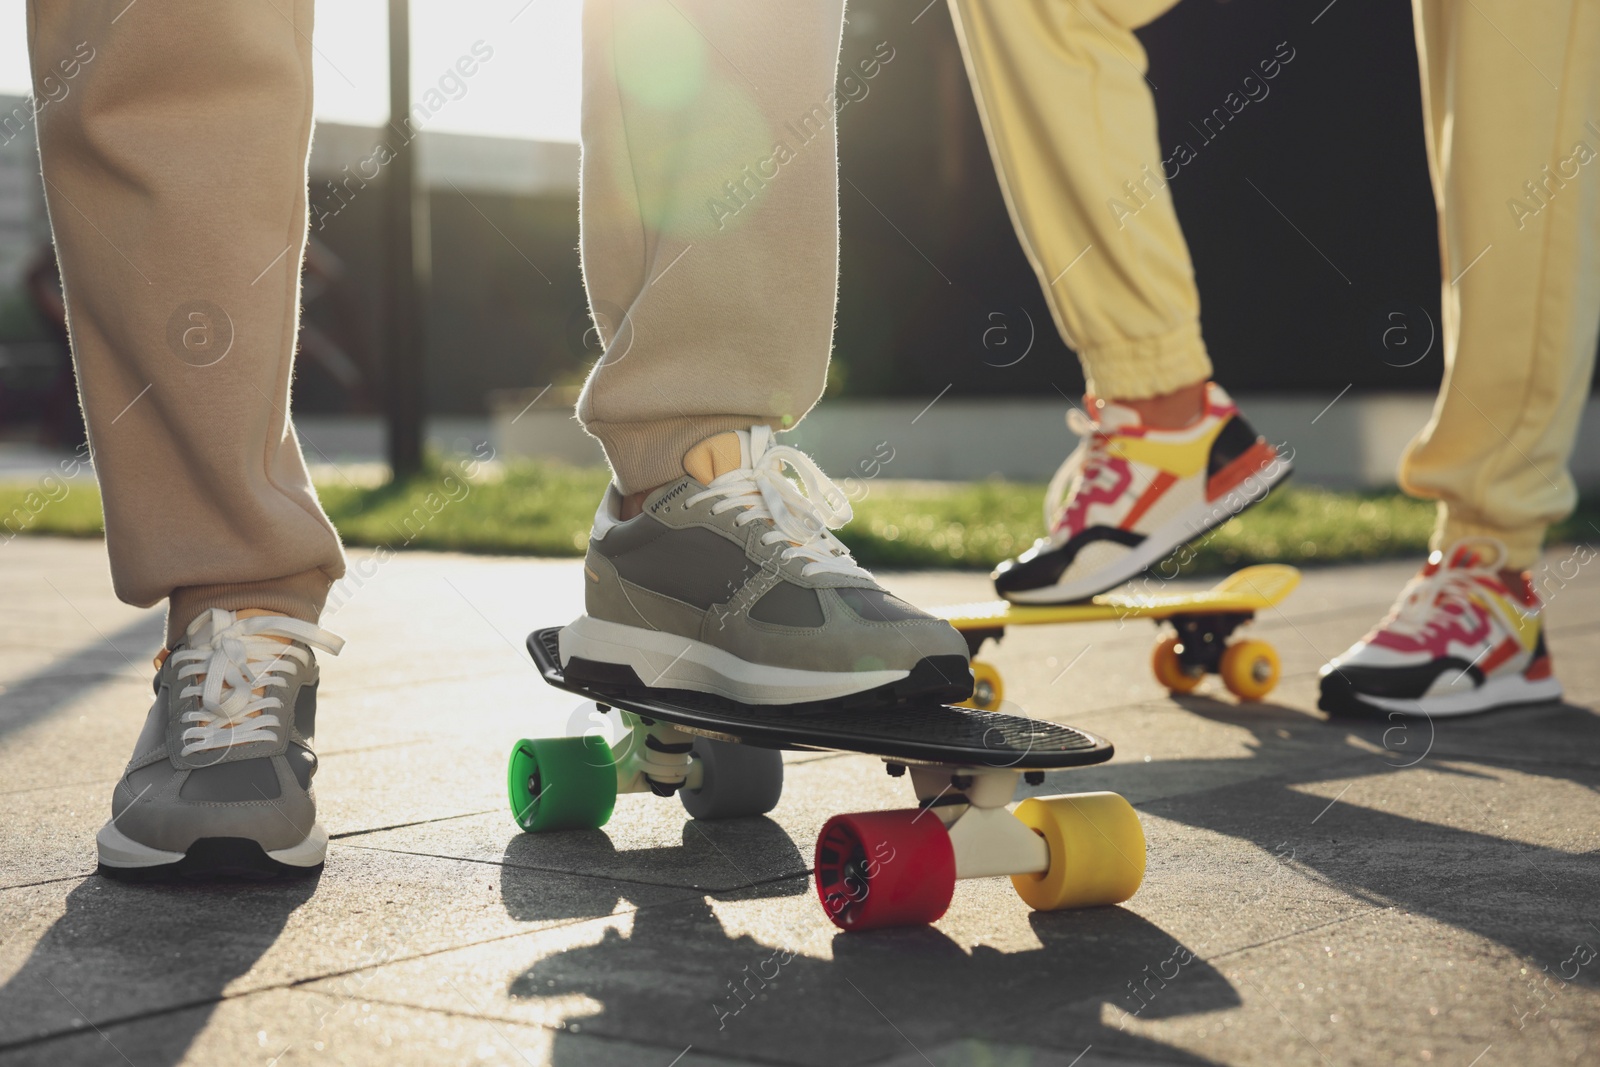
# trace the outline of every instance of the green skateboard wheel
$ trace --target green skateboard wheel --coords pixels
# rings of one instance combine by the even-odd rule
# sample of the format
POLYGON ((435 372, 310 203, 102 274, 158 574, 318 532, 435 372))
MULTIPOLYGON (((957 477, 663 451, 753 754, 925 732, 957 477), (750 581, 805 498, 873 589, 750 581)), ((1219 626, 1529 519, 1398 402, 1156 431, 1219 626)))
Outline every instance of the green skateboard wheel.
POLYGON ((608 743, 600 736, 588 735, 581 737, 521 739, 514 746, 508 765, 508 791, 511 811, 519 826, 526 832, 598 828, 608 822, 614 808, 617 787, 615 761, 608 743))

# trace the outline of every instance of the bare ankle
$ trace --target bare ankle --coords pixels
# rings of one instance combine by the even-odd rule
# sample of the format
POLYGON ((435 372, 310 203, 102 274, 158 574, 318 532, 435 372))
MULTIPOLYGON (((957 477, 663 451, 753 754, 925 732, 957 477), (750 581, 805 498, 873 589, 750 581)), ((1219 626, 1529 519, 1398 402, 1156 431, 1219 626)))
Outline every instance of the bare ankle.
POLYGON ((1157 429, 1183 429, 1197 422, 1205 413, 1207 382, 1202 381, 1159 396, 1136 399, 1114 399, 1110 401, 1137 411, 1145 426, 1157 429))

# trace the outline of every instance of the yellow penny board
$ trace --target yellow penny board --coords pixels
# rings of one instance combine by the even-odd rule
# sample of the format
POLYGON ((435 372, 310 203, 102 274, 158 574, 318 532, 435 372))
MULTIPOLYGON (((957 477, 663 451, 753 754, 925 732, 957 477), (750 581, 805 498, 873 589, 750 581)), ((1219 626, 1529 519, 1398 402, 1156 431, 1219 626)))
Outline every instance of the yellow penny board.
MULTIPOLYGON (((1209 590, 1186 593, 1113 592, 1099 595, 1089 601, 1064 605, 1023 605, 1000 600, 951 605, 933 609, 933 613, 949 621, 958 631, 993 630, 1012 626, 1112 620, 1136 617, 1163 619, 1176 615, 1250 613, 1281 603, 1297 585, 1301 576, 1295 567, 1277 564, 1249 566, 1231 574, 1209 590)), ((1159 579, 1144 579, 1153 586, 1159 579)))

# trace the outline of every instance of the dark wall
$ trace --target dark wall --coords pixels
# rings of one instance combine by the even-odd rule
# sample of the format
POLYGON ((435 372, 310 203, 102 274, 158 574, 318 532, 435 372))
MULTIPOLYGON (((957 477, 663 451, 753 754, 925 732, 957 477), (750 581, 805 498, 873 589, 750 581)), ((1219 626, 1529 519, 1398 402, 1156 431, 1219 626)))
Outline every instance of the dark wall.
MULTIPOLYGON (((1195 153, 1170 184, 1198 272, 1204 329, 1221 380, 1239 390, 1333 394, 1342 389, 1432 389, 1442 370, 1438 345, 1411 366, 1439 322, 1435 220, 1427 177, 1409 5, 1377 0, 1185 0, 1140 33, 1149 57, 1164 156, 1185 141, 1195 153), (1203 121, 1265 60, 1291 53, 1266 95, 1206 134, 1203 121)), ((833 393, 930 397, 951 386, 951 395, 1079 393, 1083 384, 1074 355, 1058 340, 1031 270, 1020 253, 997 187, 943 0, 852 0, 842 70, 889 45, 894 55, 840 113, 842 261, 833 393)), ((580 380, 586 365, 575 198, 531 199, 447 190, 433 196, 434 285, 430 306, 429 402, 437 412, 482 411, 486 389, 580 380)), ((377 196, 355 201, 318 235, 346 260, 373 339, 372 284, 376 276, 377 196)), ((342 394, 303 361, 297 404, 339 410, 342 394)), ((307 316, 318 323, 331 313, 326 301, 312 301, 307 316)))
MULTIPOLYGON (((1187 0, 1143 31, 1165 157, 1183 140, 1195 151, 1170 184, 1197 270, 1204 329, 1220 379, 1240 389, 1323 393, 1344 388, 1433 388, 1441 371, 1438 352, 1403 370, 1438 319, 1436 230, 1423 146, 1418 82, 1408 6, 1367 0, 1342 0, 1311 24, 1327 2, 1187 0), (1285 42, 1294 56, 1268 85, 1270 92, 1206 136, 1203 119, 1285 42), (1402 354, 1394 327, 1403 322, 1420 341, 1402 354)), ((837 352, 850 393, 933 395, 953 382, 952 394, 1077 393, 1083 384, 1076 360, 1056 335, 1033 273, 1017 247, 991 168, 946 8, 939 2, 911 24, 926 0, 853 3, 846 56, 887 39, 897 51, 863 100, 842 112, 844 253, 837 352), (1022 349, 1032 323, 1038 335, 1026 359, 1006 367, 1022 349)))
MULTIPOLYGON (((585 365, 583 338, 587 320, 577 252, 578 226, 576 197, 532 197, 446 189, 431 193, 432 280, 427 312, 427 408, 434 413, 482 412, 489 390, 581 381, 585 365)), ((308 271, 306 320, 334 338, 362 365, 368 387, 355 396, 302 349, 294 392, 297 410, 325 412, 371 409, 381 404, 381 361, 377 359, 377 286, 381 266, 380 195, 375 185, 368 195, 357 196, 311 235, 337 257, 346 270, 343 287, 326 286, 320 294, 308 271)))

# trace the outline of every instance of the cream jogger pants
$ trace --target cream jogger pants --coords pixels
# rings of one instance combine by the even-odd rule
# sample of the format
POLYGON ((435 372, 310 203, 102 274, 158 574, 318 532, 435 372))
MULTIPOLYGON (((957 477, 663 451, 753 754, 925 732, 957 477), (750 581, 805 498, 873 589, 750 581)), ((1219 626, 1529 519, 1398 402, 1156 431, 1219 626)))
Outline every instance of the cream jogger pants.
MULTIPOLYGON (((164 0, 127 7, 75 0, 28 3, 29 46, 36 87, 57 84, 72 63, 71 93, 38 112, 39 144, 81 389, 104 505, 114 587, 124 601, 147 606, 170 596, 169 642, 205 607, 265 607, 314 621, 345 564, 337 535, 319 507, 287 413, 307 216, 306 164, 312 129, 312 0, 164 0)), ((842 0, 767 5, 733 0, 588 0, 584 18, 583 257, 586 282, 603 327, 625 325, 627 347, 615 346, 586 389, 581 408, 626 489, 655 485, 679 473, 682 454, 703 436, 734 426, 792 424, 817 400, 826 376, 837 262, 836 155, 832 89, 842 22, 842 0)))
MULTIPOLYGON (((1409 493, 1441 501, 1436 546, 1470 534, 1492 535, 1507 543, 1511 566, 1528 567, 1537 559, 1546 526, 1570 513, 1576 494, 1566 466, 1592 374, 1600 312, 1600 5, 1592 0, 1415 0, 1415 18, 1442 251, 1445 379, 1432 419, 1401 458, 1400 482, 1409 493)), ((1143 78, 1146 56, 1133 31, 1171 8, 1173 0, 950 0, 1010 212, 1065 338, 1079 351, 1092 389, 1102 396, 1149 397, 1207 378, 1212 372, 1201 337, 1191 263, 1161 171, 1154 106, 1143 78), (1107 205, 1130 199, 1125 182, 1135 183, 1141 204, 1133 218, 1107 205)))

